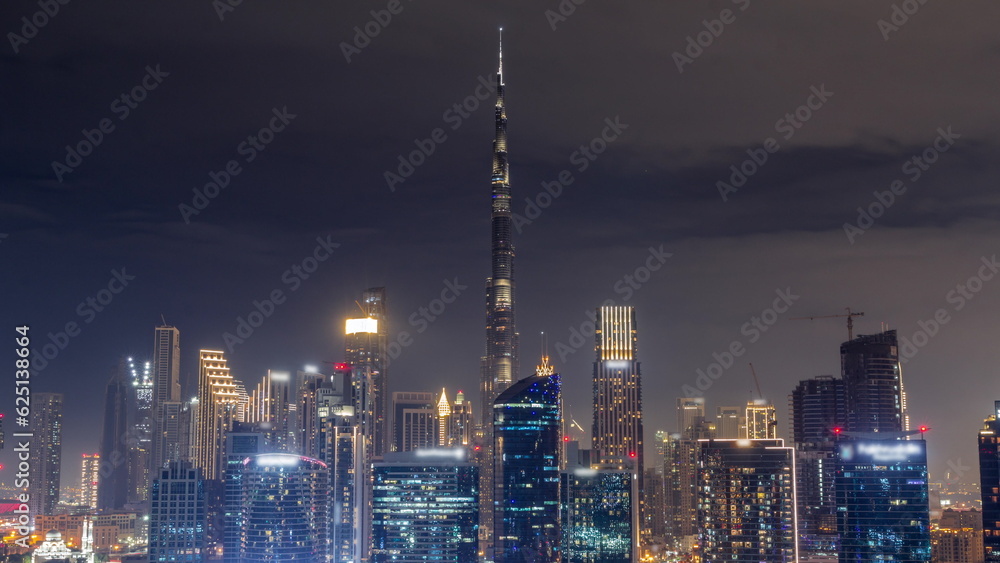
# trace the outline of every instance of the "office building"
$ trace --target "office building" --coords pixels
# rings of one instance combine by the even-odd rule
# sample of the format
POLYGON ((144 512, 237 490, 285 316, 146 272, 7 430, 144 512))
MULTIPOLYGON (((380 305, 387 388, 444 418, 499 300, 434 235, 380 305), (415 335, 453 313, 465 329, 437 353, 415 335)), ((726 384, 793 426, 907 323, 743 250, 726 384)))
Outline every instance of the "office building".
POLYGON ((639 524, 637 496, 638 492, 638 483, 632 471, 608 467, 597 469, 572 463, 561 474, 561 501, 562 559, 563 563, 589 563, 612 562, 633 563, 638 561, 638 534, 639 524))
POLYGON ((637 335, 635 309, 629 306, 605 306, 597 309, 597 319, 595 333, 597 358, 594 364, 593 389, 593 449, 597 452, 599 464, 631 469, 639 478, 639 487, 642 491, 641 481, 644 465, 641 380, 640 367, 636 354, 637 348, 637 335))
POLYGON ((222 538, 223 556, 224 563, 243 563, 240 559, 241 533, 243 526, 242 518, 243 472, 244 461, 259 454, 268 453, 267 434, 251 423, 235 422, 232 431, 225 433, 223 501, 223 516, 224 530, 222 538))
POLYGON ((514 279, 514 248, 507 138, 507 122, 501 42, 498 67, 495 79, 496 89, 491 184, 491 271, 486 283, 485 353, 481 359, 480 422, 476 436, 481 448, 479 454, 481 473, 481 551, 492 552, 494 539, 499 533, 494 522, 494 494, 496 477, 494 473, 495 441, 493 433, 494 405, 497 397, 513 383, 519 374, 518 342, 519 336, 516 326, 516 285, 514 279))
MULTIPOLYGON (((92 463, 99 467, 101 458, 108 461, 103 476, 97 472, 91 473, 87 471, 88 458, 84 457, 84 469, 82 486, 84 499, 82 504, 91 504, 87 495, 98 494, 92 509, 111 510, 122 510, 129 501, 130 485, 135 483, 128 471, 136 469, 128 463, 132 455, 130 443, 134 439, 130 432, 130 405, 132 394, 127 378, 125 361, 123 358, 112 371, 110 379, 105 389, 103 421, 100 445, 100 455, 92 463), (97 482, 97 491, 92 490, 90 484, 92 476, 97 482)), ((143 482, 143 487, 147 486, 149 482, 143 482)))
POLYGON ((494 495, 496 500, 494 520, 496 531, 494 560, 498 563, 511 563, 527 561, 558 561, 561 537, 560 526, 560 454, 562 449, 560 379, 544 358, 535 375, 521 379, 498 396, 493 406, 494 421, 495 481, 494 495))
POLYGON ((466 460, 467 452, 462 448, 432 448, 386 454, 383 461, 374 463, 373 510, 373 547, 370 560, 376 563, 423 563, 427 562, 462 563, 477 561, 479 504, 478 485, 478 467, 466 460))
POLYGON ((897 335, 894 329, 873 335, 862 335, 840 346, 842 371, 848 414, 846 430, 852 432, 896 432, 908 430, 905 409, 906 398, 899 361, 897 335))
POLYGON ((716 412, 716 418, 717 438, 722 439, 738 439, 746 436, 745 423, 745 408, 739 407, 718 406, 716 412))
POLYGON ((701 440, 699 459, 700 473, 698 518, 700 553, 703 561, 712 561, 794 563, 798 561, 798 536, 795 499, 795 463, 794 450, 779 439, 701 440))
POLYGON ((438 409, 437 402, 433 393, 423 392, 394 392, 392 396, 393 414, 393 451, 410 451, 420 448, 430 448, 436 446, 438 441, 438 409))
POLYGON ((133 357, 128 357, 127 364, 131 380, 131 391, 130 399, 133 405, 131 409, 133 416, 129 423, 128 456, 128 465, 127 502, 135 504, 147 503, 151 480, 149 471, 152 461, 155 428, 153 418, 153 390, 152 361, 136 362, 133 357))
POLYGON ((326 560, 328 552, 329 469, 326 464, 316 459, 285 453, 251 455, 244 461, 241 475, 240 558, 246 563, 298 561, 312 563, 326 560))
POLYGON ((1000 401, 995 401, 993 413, 984 422, 984 426, 978 435, 980 480, 982 507, 982 520, 984 531, 984 551, 986 561, 990 563, 1000 562, 1000 401))
POLYGON ((839 556, 842 563, 858 561, 884 561, 929 562, 931 557, 926 448, 924 439, 902 439, 907 432, 844 433, 838 443, 838 464, 835 482, 835 490, 838 512, 839 556))
POLYGON ((472 403, 466 400, 463 391, 459 390, 450 408, 449 422, 446 445, 450 447, 464 447, 471 448, 475 437, 475 420, 472 409, 472 403))
POLYGON ((32 517, 54 514, 60 496, 62 417, 63 395, 56 393, 33 393, 30 422, 28 430, 33 436, 29 458, 31 477, 28 487, 30 513, 32 517))
POLYGON ((151 488, 149 531, 149 563, 184 562, 201 562, 207 560, 207 515, 205 483, 200 470, 186 461, 171 461, 160 471, 151 488))
POLYGON ((152 385, 153 435, 152 454, 150 458, 150 476, 156 479, 167 461, 187 459, 186 447, 181 449, 181 420, 183 405, 181 399, 179 330, 175 327, 163 325, 155 328, 152 385))
POLYGON ((746 435, 741 437, 753 440, 772 440, 777 438, 777 424, 775 406, 762 399, 748 401, 746 408, 746 435))
POLYGON ((292 453, 298 450, 298 432, 296 425, 297 400, 292 391, 297 388, 289 372, 285 371, 269 370, 250 394, 246 422, 257 424, 268 433, 268 440, 275 451, 292 453))

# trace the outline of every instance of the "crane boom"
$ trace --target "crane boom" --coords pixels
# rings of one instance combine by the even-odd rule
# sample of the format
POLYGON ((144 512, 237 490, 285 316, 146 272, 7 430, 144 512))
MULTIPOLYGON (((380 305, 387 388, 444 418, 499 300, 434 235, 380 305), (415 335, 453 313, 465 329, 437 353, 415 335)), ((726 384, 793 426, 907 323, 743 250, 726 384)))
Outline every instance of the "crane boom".
POLYGON ((803 317, 797 317, 788 320, 809 320, 831 318, 840 318, 847 317, 848 340, 853 340, 853 317, 860 316, 864 316, 865 312, 852 312, 851 308, 847 306, 847 314, 817 316, 803 317))

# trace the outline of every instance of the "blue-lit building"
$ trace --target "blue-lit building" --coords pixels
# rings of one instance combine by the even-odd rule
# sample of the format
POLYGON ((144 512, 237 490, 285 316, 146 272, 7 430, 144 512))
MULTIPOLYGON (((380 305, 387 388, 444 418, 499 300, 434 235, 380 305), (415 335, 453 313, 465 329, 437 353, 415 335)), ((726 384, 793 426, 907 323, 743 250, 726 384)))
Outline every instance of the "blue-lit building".
POLYGON ((855 433, 838 443, 838 464, 835 483, 840 549, 839 561, 855 563, 875 561, 918 562, 931 562, 931 544, 927 478, 926 443, 923 439, 911 440, 896 439, 907 433, 881 433, 855 433), (886 439, 876 439, 879 434, 888 435, 886 439))
POLYGON ((638 561, 638 512, 635 500, 638 493, 636 476, 631 470, 605 469, 594 469, 577 464, 561 473, 561 503, 562 563, 628 563, 638 561))
POLYGON ((329 553, 328 520, 329 469, 325 463, 312 458, 285 453, 251 455, 244 462, 241 476, 240 563, 253 563, 297 561, 312 563, 326 562, 329 553))
POLYGON ((558 562, 560 547, 560 479, 561 425, 560 378, 545 362, 534 375, 520 380, 500 394, 493 404, 495 499, 494 507, 495 547, 494 560, 498 563, 558 562))
POLYGON ((267 435, 254 425, 249 423, 235 422, 232 431, 225 434, 225 453, 223 461, 224 485, 223 499, 224 507, 223 558, 224 563, 240 563, 242 500, 242 481, 244 462, 248 457, 267 452, 267 435))
POLYGON ((463 563, 476 561, 478 547, 479 499, 478 467, 466 460, 466 450, 459 448, 421 449, 408 452, 386 453, 383 461, 374 463, 373 476, 373 543, 371 559, 374 563, 463 563))
POLYGON ((981 482, 982 516, 984 533, 984 540, 985 562, 990 563, 1000 562, 1000 401, 994 401, 994 413, 984 421, 984 428, 980 430, 978 438, 979 446, 979 463, 981 482))
POLYGON ((798 561, 798 534, 795 497, 795 463, 794 448, 785 446, 782 439, 760 439, 718 440, 699 440, 698 469, 698 523, 701 560, 706 563, 720 561, 750 563, 765 561, 772 563, 792 563, 798 561))
POLYGON ((171 562, 201 562, 206 560, 207 526, 206 490, 200 469, 192 467, 190 463, 183 461, 170 461, 152 483, 148 546, 150 563, 171 562))

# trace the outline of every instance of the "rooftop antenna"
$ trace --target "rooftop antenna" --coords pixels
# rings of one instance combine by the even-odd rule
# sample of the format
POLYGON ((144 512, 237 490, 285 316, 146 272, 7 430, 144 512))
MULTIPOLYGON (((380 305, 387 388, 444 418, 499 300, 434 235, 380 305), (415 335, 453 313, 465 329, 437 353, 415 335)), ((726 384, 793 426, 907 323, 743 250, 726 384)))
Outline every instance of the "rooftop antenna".
POLYGON ((161 320, 163 324, 160 326, 169 326, 165 320, 165 318, 163 314, 161 312, 161 320))
POLYGON ((499 28, 500 37, 499 48, 499 63, 498 74, 501 78, 501 84, 502 82, 502 71, 503 73, 502 66, 502 31, 503 29, 501 25, 499 28))

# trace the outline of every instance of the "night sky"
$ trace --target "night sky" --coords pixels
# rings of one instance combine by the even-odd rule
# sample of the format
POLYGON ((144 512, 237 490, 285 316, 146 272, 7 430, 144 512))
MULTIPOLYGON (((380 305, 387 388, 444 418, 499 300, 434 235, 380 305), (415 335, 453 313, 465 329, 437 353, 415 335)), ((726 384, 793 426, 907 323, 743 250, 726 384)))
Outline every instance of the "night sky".
MULTIPOLYGON (((484 281, 489 272, 492 97, 482 96, 497 67, 497 27, 502 26, 514 211, 524 219, 514 240, 522 377, 531 374, 545 330, 553 362, 564 378, 566 412, 589 429, 593 342, 587 312, 608 299, 637 307, 647 444, 657 429, 676 430, 674 400, 737 341, 744 351, 705 392, 710 410, 751 399, 753 362, 764 395, 779 408, 779 436, 788 437, 787 396, 799 379, 840 372, 838 345, 848 337, 843 318, 803 321, 790 318, 860 311, 856 335, 892 328, 919 345, 903 368, 913 424, 927 424, 933 481, 958 468, 963 481, 977 482, 975 435, 1000 393, 996 375, 1000 281, 993 281, 1000 229, 998 76, 1000 57, 996 2, 931 0, 626 2, 257 2, 56 2, 58 14, 43 18, 39 2, 14 0, 0 6, 0 233, 2 331, 7 331, 6 430, 12 432, 14 326, 29 324, 36 353, 71 322, 80 329, 33 379, 32 390, 65 392, 64 483, 78 484, 80 453, 98 450, 104 387, 121 354, 149 357, 160 316, 180 330, 186 394, 194 393, 198 348, 228 348, 223 337, 277 289, 283 300, 246 341, 227 350, 233 374, 252 388, 267 371, 343 359, 343 322, 366 287, 387 286, 393 341, 406 340, 390 367, 391 391, 464 390, 478 410, 479 359, 484 350, 484 281), (229 166, 227 187, 202 200, 194 194, 229 166), (399 163, 421 146, 434 148, 411 172, 399 163), (325 261, 310 262, 319 240, 338 244, 325 261), (105 291, 116 272, 135 277, 117 294, 105 291), (461 291, 442 309, 433 303, 450 284, 461 291), (99 312, 86 300, 114 296, 99 312), (403 182, 387 182, 386 173, 407 174, 403 182), (45 24, 33 31, 22 18, 45 24), (316 268, 299 276, 295 265, 316 268)), ((0 460, 10 465, 11 439, 0 460)))

